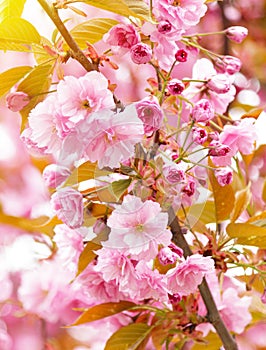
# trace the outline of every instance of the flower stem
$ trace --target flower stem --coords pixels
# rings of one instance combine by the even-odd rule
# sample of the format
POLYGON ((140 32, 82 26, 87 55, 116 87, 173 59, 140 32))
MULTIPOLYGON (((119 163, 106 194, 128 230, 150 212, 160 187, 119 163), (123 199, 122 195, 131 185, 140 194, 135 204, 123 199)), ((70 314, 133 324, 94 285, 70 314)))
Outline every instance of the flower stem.
POLYGON ((53 22, 64 39, 68 45, 70 49, 70 53, 71 57, 78 61, 85 69, 85 70, 89 72, 90 71, 97 70, 98 72, 98 64, 89 61, 88 59, 83 52, 79 47, 61 20, 58 14, 58 11, 53 4, 51 6, 44 0, 38 0, 39 3, 50 18, 53 22))

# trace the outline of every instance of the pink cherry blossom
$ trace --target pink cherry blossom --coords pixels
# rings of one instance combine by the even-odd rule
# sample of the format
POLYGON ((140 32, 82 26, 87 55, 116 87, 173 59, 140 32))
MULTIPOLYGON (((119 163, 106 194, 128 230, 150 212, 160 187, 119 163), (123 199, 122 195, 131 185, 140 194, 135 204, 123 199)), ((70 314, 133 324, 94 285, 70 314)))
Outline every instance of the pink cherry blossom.
POLYGON ((149 62, 151 60, 152 56, 152 52, 151 48, 147 45, 142 43, 137 43, 137 44, 131 47, 130 52, 131 58, 134 63, 139 64, 145 64, 149 62))
POLYGON ((134 25, 130 24, 118 24, 111 28, 111 29, 108 33, 104 35, 103 40, 111 46, 114 53, 118 54, 125 54, 129 49, 140 41, 140 37, 134 25))
POLYGON ((182 81, 181 81, 178 79, 171 79, 167 85, 168 90, 170 94, 174 95, 178 95, 182 93, 185 88, 185 86, 182 81))
POLYGON ((149 96, 137 102, 136 105, 138 116, 142 121, 144 125, 144 129, 145 133, 149 136, 155 131, 159 129, 161 127, 163 119, 163 114, 157 98, 154 96, 149 96))
POLYGON ((164 247, 159 251, 158 256, 158 258, 160 262, 162 265, 166 265, 175 263, 178 257, 178 255, 172 251, 169 247, 164 247))
POLYGON ((211 61, 205 58, 201 58, 193 65, 192 79, 210 81, 211 78, 213 82, 209 82, 212 89, 206 89, 206 83, 198 82, 191 82, 187 88, 183 91, 183 96, 189 99, 193 102, 196 102, 203 98, 208 99, 213 106, 216 112, 221 114, 225 112, 229 103, 233 100, 236 92, 236 90, 228 76, 226 75, 219 74, 219 79, 215 80, 217 75, 217 71, 215 70, 213 65, 211 61), (228 90, 227 92, 221 93, 222 90, 228 90), (219 90, 219 93, 216 92, 219 90))
POLYGON ((194 127, 192 129, 192 135, 193 141, 201 145, 205 143, 203 142, 206 142, 208 137, 207 131, 204 128, 194 127))
POLYGON ((188 51, 187 51, 183 49, 179 49, 175 54, 175 59, 179 62, 186 62, 188 58, 188 51))
POLYGON ((120 249, 126 253, 130 254, 132 258, 148 260, 155 258, 158 252, 158 245, 161 244, 167 246, 170 244, 171 238, 171 234, 169 230, 167 230, 168 217, 167 213, 163 213, 158 203, 148 200, 143 203, 139 197, 128 195, 124 197, 122 205, 116 208, 108 219, 107 224, 111 230, 108 240, 102 244, 106 247, 112 247, 118 249, 120 249))
POLYGON ((201 283, 204 276, 208 273, 214 270, 214 261, 209 257, 204 257, 199 254, 195 254, 190 256, 183 262, 178 265, 174 268, 169 270, 166 275, 169 290, 173 293, 179 293, 183 295, 187 295, 194 292, 199 284, 201 283))
POLYGON ((46 186, 53 188, 55 188, 59 186, 64 183, 66 179, 70 176, 71 172, 68 168, 55 164, 48 164, 50 165, 46 166, 44 170, 42 175, 46 186))
POLYGON ((185 167, 183 163, 176 164, 172 163, 174 164, 166 164, 163 168, 163 174, 166 180, 171 184, 184 183, 185 177, 185 167))
POLYGON ((124 112, 116 113, 109 110, 103 110, 102 112, 93 114, 91 121, 85 121, 79 124, 77 129, 79 133, 76 142, 83 142, 84 149, 83 156, 93 162, 98 161, 99 168, 106 166, 113 168, 115 167, 119 167, 120 163, 126 160, 134 154, 134 148, 135 144, 142 140, 144 132, 143 122, 138 118, 135 106, 133 104, 125 108, 124 112))
POLYGON ((70 187, 66 187, 60 189, 51 196, 51 204, 52 208, 55 212, 59 219, 63 221, 65 224, 71 228, 76 228, 80 227, 83 223, 83 197, 81 193, 77 191, 70 187))
POLYGON ((192 120, 193 120, 198 123, 208 123, 214 116, 214 109, 210 101, 206 99, 202 99, 198 101, 197 101, 192 110, 192 120))

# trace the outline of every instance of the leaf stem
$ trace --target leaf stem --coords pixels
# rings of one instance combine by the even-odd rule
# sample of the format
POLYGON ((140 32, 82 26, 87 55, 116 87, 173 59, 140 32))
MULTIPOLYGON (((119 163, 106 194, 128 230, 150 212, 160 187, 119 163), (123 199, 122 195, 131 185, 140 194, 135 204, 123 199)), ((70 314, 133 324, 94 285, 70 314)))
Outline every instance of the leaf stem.
POLYGON ((99 71, 98 70, 98 64, 89 61, 88 59, 83 52, 79 47, 61 20, 58 14, 58 11, 53 4, 51 6, 44 0, 38 0, 39 3, 50 18, 53 22, 64 39, 68 45, 70 49, 70 53, 71 57, 78 61, 84 68, 87 72, 95 70, 99 71))

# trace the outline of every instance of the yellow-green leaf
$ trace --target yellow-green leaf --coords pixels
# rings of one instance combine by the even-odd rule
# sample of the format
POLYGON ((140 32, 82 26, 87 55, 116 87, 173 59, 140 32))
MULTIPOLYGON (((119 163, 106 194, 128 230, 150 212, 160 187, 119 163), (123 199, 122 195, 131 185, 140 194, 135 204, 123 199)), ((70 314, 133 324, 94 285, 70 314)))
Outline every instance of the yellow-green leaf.
POLYGON ((112 302, 108 303, 106 303, 94 306, 87 310, 74 322, 73 326, 95 321, 107 317, 117 314, 125 310, 127 310, 136 305, 135 303, 127 301, 121 301, 117 303, 112 302))
POLYGON ((209 177, 212 189, 215 205, 215 209, 216 219, 217 223, 218 223, 224 220, 229 219, 228 218, 234 207, 235 198, 234 191, 231 185, 220 186, 214 174, 214 171, 210 170, 209 173, 209 177))
POLYGON ((0 22, 1 22, 5 19, 11 17, 20 17, 22 13, 24 6, 26 0, 0 0, 0 22))
POLYGON ((22 129, 24 128, 27 121, 28 115, 32 108, 33 108, 40 102, 45 98, 46 94, 49 90, 51 82, 51 75, 53 71, 53 65, 41 65, 35 67, 26 78, 22 80, 17 89, 18 91, 22 91, 25 93, 27 93, 31 100, 28 105, 23 108, 20 112, 22 119, 22 129))
POLYGON ((154 327, 148 325, 143 323, 134 323, 127 326, 121 328, 115 333, 110 337, 105 346, 104 350, 136 350, 140 344, 144 341, 154 327))
POLYGON ((32 67, 28 66, 18 66, 20 67, 15 67, 8 70, 0 74, 0 96, 4 95, 7 92, 20 80, 28 73, 31 71, 32 67))
POLYGON ((30 51, 32 43, 38 44, 41 38, 38 32, 32 24, 24 19, 17 17, 11 17, 4 20, 0 25, 0 50, 26 51, 30 51))
POLYGON ((249 223, 230 223, 226 228, 226 230, 228 234, 231 238, 236 238, 238 244, 249 245, 251 245, 266 249, 266 228, 253 225, 249 223))
POLYGON ((117 200, 118 201, 127 189, 131 183, 131 178, 127 179, 123 179, 116 181, 115 181, 111 183, 111 188, 113 193, 117 200))
MULTIPOLYGON (((216 221, 215 209, 215 205, 214 201, 205 201, 207 202, 199 203, 195 204, 188 208, 186 208, 186 219, 184 216, 184 220, 186 221, 189 226, 193 227, 196 223, 200 221, 202 223, 206 224, 211 223, 215 223, 216 221)), ((183 217, 184 213, 183 214, 181 209, 178 214, 179 217, 183 217)))
POLYGON ((230 218, 231 222, 235 222, 240 215, 247 207, 249 203, 251 198, 250 185, 250 184, 245 188, 235 193, 235 202, 234 207, 231 213, 230 218))
POLYGON ((204 341, 201 343, 197 343, 195 342, 192 348, 192 350, 206 350, 204 349, 213 350, 219 350, 222 345, 222 344, 221 340, 217 334, 217 333, 210 332, 205 338, 204 336, 204 341))
POLYGON ((83 0, 82 2, 86 3, 95 7, 103 9, 123 16, 128 17, 132 16, 138 18, 142 19, 151 20, 150 15, 149 8, 147 4, 142 0, 107 0, 109 1, 103 0, 83 0))
POLYGON ((118 21, 112 19, 104 18, 97 18, 87 21, 83 22, 72 29, 70 32, 73 37, 81 49, 85 49, 87 47, 86 42, 93 44, 101 40, 104 34, 108 32, 113 26, 119 23, 118 21))
POLYGON ((89 241, 86 245, 81 254, 80 255, 78 263, 78 270, 77 275, 78 275, 87 267, 89 263, 93 261, 97 254, 93 251, 95 251, 101 248, 101 244, 97 244, 91 241, 89 241))

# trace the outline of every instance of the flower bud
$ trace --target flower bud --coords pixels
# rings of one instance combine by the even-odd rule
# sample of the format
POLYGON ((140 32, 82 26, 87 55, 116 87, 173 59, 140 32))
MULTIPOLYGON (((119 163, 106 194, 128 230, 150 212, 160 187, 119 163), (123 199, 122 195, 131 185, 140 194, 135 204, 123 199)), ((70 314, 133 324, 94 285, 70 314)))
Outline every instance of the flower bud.
POLYGON ((192 110, 192 120, 199 123, 208 123, 214 116, 214 110, 213 106, 208 99, 201 99, 195 104, 192 110))
POLYGON ((147 63, 151 60, 152 56, 152 52, 151 48, 147 45, 142 43, 138 43, 131 48, 130 52, 132 61, 137 64, 143 64, 147 63))
POLYGON ((240 43, 245 39, 248 34, 248 29, 242 26, 234 26, 227 28, 225 31, 226 36, 232 41, 237 42, 235 43, 240 43))
POLYGON ((179 256, 179 258, 182 258, 183 256, 183 250, 179 247, 174 244, 175 243, 170 243, 169 247, 173 252, 179 256))
POLYGON ((167 87, 170 94, 175 95, 180 95, 183 91, 185 88, 185 86, 181 80, 176 79, 173 79, 168 83, 167 87))
POLYGON ((191 197, 195 192, 195 181, 191 176, 187 178, 187 184, 183 187, 182 192, 186 194, 187 196, 191 197))
POLYGON ((208 136, 208 135, 205 129, 196 127, 193 127, 192 130, 192 135, 193 141, 201 145, 207 140, 208 136))
POLYGON ((177 260, 177 256, 169 247, 165 247, 161 249, 160 250, 158 254, 158 258, 161 264, 163 265, 174 264, 177 260))
POLYGON ((180 165, 168 165, 163 167, 163 174, 166 180, 171 184, 176 184, 182 182, 185 178, 185 173, 183 169, 178 166, 180 165))
POLYGON ((232 182, 233 178, 233 174, 232 170, 228 167, 223 167, 225 168, 221 168, 215 169, 214 174, 217 180, 220 185, 220 186, 224 186, 229 184, 232 182))
POLYGON ((42 175, 46 186, 53 188, 56 188, 66 181, 65 180, 69 177, 71 173, 69 169, 63 166, 62 166, 55 164, 49 164, 43 171, 42 175))
POLYGON ((226 156, 231 150, 231 148, 229 146, 221 144, 220 142, 216 140, 212 140, 209 145, 210 147, 208 154, 208 155, 213 156, 226 156))
POLYGON ((176 53, 175 55, 175 59, 179 62, 185 62, 187 61, 188 53, 187 51, 183 49, 179 49, 176 53))
POLYGON ((159 32, 163 34, 169 33, 171 31, 172 27, 171 23, 167 20, 164 20, 159 23, 157 27, 158 31, 159 32))
POLYGON ((168 294, 168 297, 171 304, 178 304, 181 300, 182 298, 180 294, 179 293, 175 293, 173 294, 168 294))
POLYGON ((12 92, 6 96, 6 104, 9 109, 14 112, 17 112, 23 109, 28 104, 30 100, 29 96, 25 93, 21 91, 15 91, 17 92, 12 92))
POLYGON ((230 83, 226 75, 224 74, 218 74, 214 76, 208 81, 207 86, 209 89, 219 94, 223 94, 228 92, 230 89, 231 84, 230 83))

